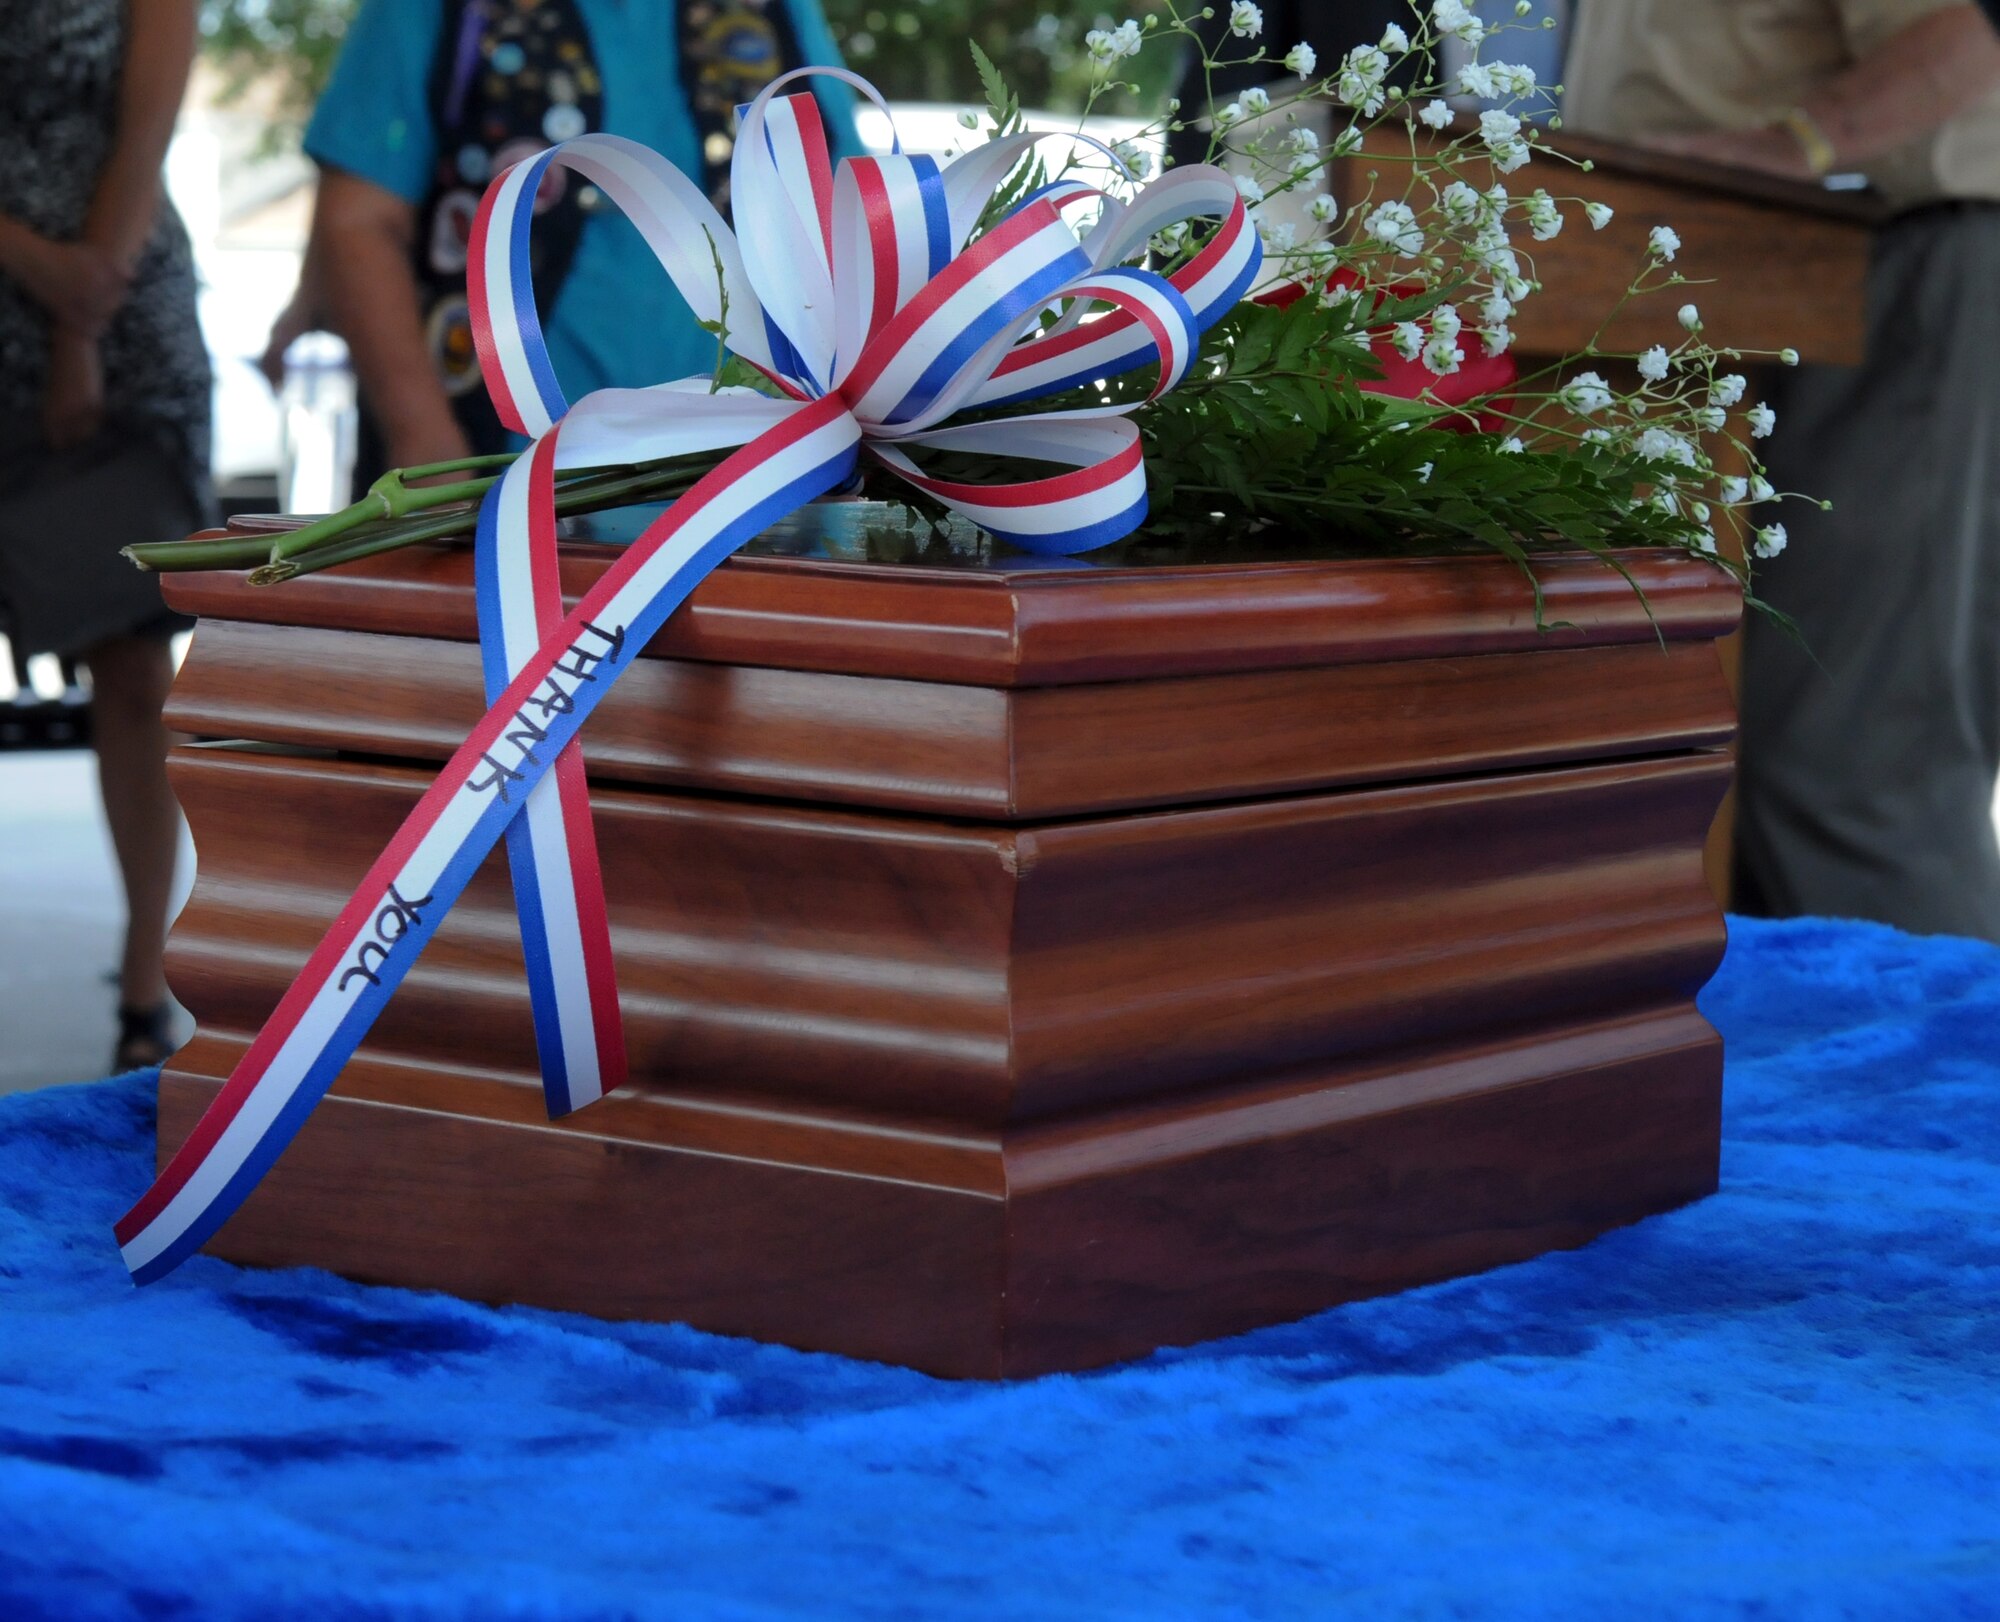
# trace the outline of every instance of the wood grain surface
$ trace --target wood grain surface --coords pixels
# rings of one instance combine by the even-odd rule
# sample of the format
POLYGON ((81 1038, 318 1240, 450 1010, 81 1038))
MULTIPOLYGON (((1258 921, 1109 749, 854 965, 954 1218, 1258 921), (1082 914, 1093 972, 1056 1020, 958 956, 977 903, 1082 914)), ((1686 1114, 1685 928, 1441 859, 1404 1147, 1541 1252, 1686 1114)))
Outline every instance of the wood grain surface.
MULTIPOLYGON (((1721 959, 1723 927, 1700 871, 1700 842, 1728 776, 1720 756, 1689 756, 1014 828, 601 788, 593 796, 632 1071, 638 1082, 730 1102, 871 1111, 921 1123, 995 1124, 1103 1108, 1151 1093, 1200 1089, 1339 1058, 1690 998, 1721 959)), ((170 942, 170 979, 207 1033, 253 1034, 423 787, 425 775, 399 766, 195 748, 179 752, 173 775, 201 853, 200 878, 170 942)), ((534 1045, 505 858, 496 851, 451 913, 369 1038, 369 1053, 424 1066, 534 1079, 534 1045)))
MULTIPOLYGON (((210 1250, 250 1265, 320 1264, 351 1278, 616 1317, 654 1318, 912 1365, 946 1377, 1001 1378, 1077 1369, 1300 1316, 1329 1305, 1522 1259, 1713 1192, 1719 1131, 1720 1043, 1685 1006, 1458 1051, 1433 1051, 1045 1129, 1000 1131, 886 1175, 784 1136, 785 1121, 744 1117, 727 1144, 605 1128, 596 1107, 560 1125, 515 1118, 511 1110, 399 1101, 404 1089, 370 1061, 358 1064, 210 1250)), ((233 1047, 209 1042, 186 1051, 161 1080, 161 1151, 180 1142, 214 1094, 233 1047)))
MULTIPOLYGON (((1855 365, 1864 356, 1866 279, 1874 230, 1887 216, 1878 198, 1844 194, 1564 131, 1544 144, 1594 167, 1585 174, 1546 156, 1535 165, 1556 170, 1550 188, 1609 204, 1615 216, 1602 231, 1591 230, 1580 209, 1568 207, 1566 228, 1552 241, 1522 244, 1542 291, 1521 306, 1512 321, 1518 352, 1539 360, 1579 358, 1592 349, 1633 353, 1681 337, 1674 314, 1684 301, 1698 304, 1709 341, 1721 347, 1768 351, 1795 347, 1808 362, 1855 365), (1649 232, 1657 225, 1672 225, 1684 244, 1672 267, 1697 285, 1658 293, 1618 308, 1637 271, 1647 262, 1649 232)), ((1374 131, 1362 151, 1330 166, 1330 189, 1346 203, 1401 181, 1413 138, 1419 149, 1435 149, 1440 136, 1385 128, 1374 131), (1392 152, 1404 162, 1383 165, 1392 152)), ((1468 182, 1483 189, 1499 178, 1516 190, 1533 176, 1501 177, 1476 159, 1461 166, 1468 182)))
MULTIPOLYGON (((1701 838, 1728 778, 1729 709, 1714 650, 1740 609, 1729 579, 1706 565, 1639 559, 1658 632, 1621 580, 1595 563, 1551 564, 1548 612, 1577 628, 1540 635, 1521 578, 1498 559, 1210 565, 1141 571, 956 570, 745 558, 717 571, 585 731, 633 1083, 560 1124, 544 1120, 512 897, 501 855, 490 856, 322 1107, 211 1249, 234 1259, 604 1314, 663 1318, 982 1378, 1082 1367, 1569 1245, 1714 1187, 1721 1049, 1691 1001, 1721 958, 1723 922, 1702 881, 1701 838)), ((178 749, 171 770, 199 849, 198 883, 169 944, 170 981, 201 1027, 161 1080, 160 1152, 178 1145, 479 704, 466 553, 438 546, 258 593, 220 576, 172 581, 173 600, 205 616, 172 707, 176 725, 225 740, 178 749)), ((565 588, 580 591, 613 554, 566 546, 565 588)))
MULTIPOLYGON (((1672 641, 1051 687, 1001 688, 661 659, 639 660, 594 715, 582 741, 592 779, 1018 822, 1598 758, 1633 757, 1721 747, 1734 729, 1733 711, 1712 642, 1672 641)), ((442 763, 485 710, 477 647, 465 641, 203 620, 173 691, 168 720, 180 732, 442 763)))
MULTIPOLYGON (((1552 557, 1537 562, 1552 630, 1537 631, 1532 591, 1515 566, 1497 555, 1054 570, 1023 559, 980 570, 738 555, 705 580, 647 651, 656 657, 999 687, 1130 680, 1566 647, 1713 639, 1740 619, 1741 595, 1725 571, 1683 558, 1637 551, 1619 555, 1645 598, 1615 571, 1588 557, 1552 557)), ((477 637, 470 548, 443 543, 414 547, 262 589, 229 572, 163 575, 169 605, 195 616, 472 641, 477 637)), ((573 605, 618 554, 608 546, 565 544, 560 561, 565 603, 573 605)))

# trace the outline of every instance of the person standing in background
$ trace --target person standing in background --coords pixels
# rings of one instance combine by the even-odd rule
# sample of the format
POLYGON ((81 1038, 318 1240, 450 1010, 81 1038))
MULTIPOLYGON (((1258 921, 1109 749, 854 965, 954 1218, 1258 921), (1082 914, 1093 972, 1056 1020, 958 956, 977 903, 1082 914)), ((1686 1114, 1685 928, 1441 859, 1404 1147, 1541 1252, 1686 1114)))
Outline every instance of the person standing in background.
POLYGON ((1831 511, 1789 504, 1790 550, 1758 570, 1757 591, 1799 624, 1804 643, 1753 614, 1745 627, 1737 860, 1737 905, 1751 914, 1867 917, 1912 930, 2000 939, 2000 855, 1992 815, 2000 757, 2000 364, 2000 35, 1966 0, 1579 0, 1567 73, 1566 124, 1575 129, 1801 180, 1861 170, 1898 212, 1877 236, 1871 273, 1866 360, 1856 367, 1801 366, 1773 394, 1779 425, 1765 458, 1775 488, 1831 500, 1831 511))
MULTIPOLYGON (((1166 150, 1176 164, 1203 162, 1209 148, 1210 91, 1216 103, 1227 103, 1254 86, 1272 87, 1292 78, 1281 60, 1289 46, 1302 41, 1314 48, 1321 73, 1329 72, 1353 46, 1376 43, 1391 25, 1407 25, 1412 21, 1409 0, 1274 0, 1262 6, 1262 31, 1257 41, 1231 38, 1229 4, 1214 5, 1212 14, 1193 23, 1202 49, 1190 48, 1176 90, 1184 128, 1170 133, 1166 150), (1242 57, 1251 54, 1259 44, 1267 49, 1268 61, 1223 67, 1205 76, 1202 56, 1242 57)), ((1388 83, 1410 85, 1421 63, 1406 58, 1391 72, 1388 83)), ((1323 141, 1331 132, 1325 108, 1298 109, 1315 120, 1323 141)))
MULTIPOLYGON (((273 342, 323 323, 347 340, 362 390, 364 431, 355 482, 362 488, 382 471, 511 448, 481 382, 466 300, 465 261, 471 224, 488 181, 520 159, 587 132, 615 132, 653 147, 702 184, 724 210, 736 108, 789 68, 840 63, 815 0, 364 0, 305 137, 322 175, 301 289, 273 342)), ((543 183, 530 253, 551 359, 571 398, 605 387, 639 387, 710 370, 716 351, 637 235, 596 189, 555 169, 543 183)), ((813 80, 838 155, 859 154, 851 93, 843 83, 813 80)))
POLYGON ((92 677, 94 738, 104 802, 128 908, 114 1067, 122 1071, 160 1063, 170 1052, 163 948, 179 835, 179 812, 168 785, 163 707, 172 676, 169 636, 185 623, 166 611, 157 582, 116 555, 125 544, 177 539, 202 525, 209 511, 210 372, 197 317, 189 238, 163 190, 161 169, 191 67, 196 33, 195 0, 12 0, 0 36, 0 619, 17 650, 82 655, 92 677))

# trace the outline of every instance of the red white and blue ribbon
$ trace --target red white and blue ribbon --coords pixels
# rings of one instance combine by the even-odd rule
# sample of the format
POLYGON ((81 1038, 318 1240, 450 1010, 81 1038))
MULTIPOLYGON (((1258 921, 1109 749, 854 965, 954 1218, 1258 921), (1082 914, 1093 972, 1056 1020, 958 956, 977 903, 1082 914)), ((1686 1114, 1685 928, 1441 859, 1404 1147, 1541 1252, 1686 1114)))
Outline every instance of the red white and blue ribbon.
POLYGON ((469 296, 485 380, 502 419, 535 442, 485 498, 476 541, 480 634, 489 708, 374 864, 180 1151, 116 1228, 124 1259, 137 1281, 158 1278, 202 1246, 256 1185, 333 1082, 493 845, 507 839, 550 1114, 581 1108, 624 1079, 612 946, 577 735, 605 692, 706 575, 742 544, 808 501, 850 485, 864 456, 1003 539, 1042 554, 1083 551, 1128 535, 1146 516, 1145 471, 1130 406, 1095 405, 957 424, 964 410, 1038 398, 1145 366, 1159 367, 1155 397, 1185 376, 1205 331, 1245 294, 1261 264, 1257 237, 1230 178, 1209 167, 1178 169, 1124 201, 1066 178, 1042 189, 975 237, 979 217, 1038 137, 996 139, 947 165, 897 154, 834 164, 812 96, 774 93, 804 73, 834 73, 873 97, 873 88, 841 70, 807 69, 775 81, 743 112, 732 164, 733 231, 694 184, 649 149, 611 135, 585 135, 514 166, 492 184, 475 222, 468 267, 469 296), (783 396, 713 388, 706 378, 594 394, 570 406, 553 372, 534 305, 527 246, 536 191, 551 165, 578 171, 630 217, 697 318, 724 326, 729 349, 768 376, 783 396), (650 525, 574 607, 564 612, 556 574, 554 488, 559 472, 722 450, 732 453, 650 525), (1005 484, 971 484, 925 471, 926 450, 1017 458, 1065 469, 1005 484), (1220 222, 1201 252, 1169 279, 1130 266, 1160 229, 1191 217, 1220 222), (1064 212, 1094 197, 1098 218, 1080 237, 1064 212))

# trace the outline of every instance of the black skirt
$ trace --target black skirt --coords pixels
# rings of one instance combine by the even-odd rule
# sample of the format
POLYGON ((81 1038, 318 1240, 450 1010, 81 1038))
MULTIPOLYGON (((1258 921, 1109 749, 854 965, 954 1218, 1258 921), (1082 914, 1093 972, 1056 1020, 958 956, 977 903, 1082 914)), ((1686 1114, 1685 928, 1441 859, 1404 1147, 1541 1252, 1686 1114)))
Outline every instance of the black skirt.
POLYGON ((108 426, 87 444, 58 454, 47 449, 33 432, 0 430, 0 628, 20 654, 80 654, 105 641, 128 635, 168 635, 193 623, 165 608, 157 578, 118 555, 129 544, 179 539, 201 525, 197 494, 189 489, 182 461, 159 428, 108 426))

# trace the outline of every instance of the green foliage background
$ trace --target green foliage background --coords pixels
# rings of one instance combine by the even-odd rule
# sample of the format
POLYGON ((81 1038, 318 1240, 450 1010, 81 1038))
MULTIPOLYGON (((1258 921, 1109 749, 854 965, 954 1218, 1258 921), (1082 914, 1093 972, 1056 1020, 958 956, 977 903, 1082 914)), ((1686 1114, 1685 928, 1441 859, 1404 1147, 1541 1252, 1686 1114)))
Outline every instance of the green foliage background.
MULTIPOLYGON (((1090 77, 1080 42, 1088 28, 1113 26, 1129 13, 1057 0, 821 0, 850 66, 870 77, 890 99, 978 103, 983 98, 967 42, 976 41, 1001 69, 1026 106, 1064 112, 1082 107, 1090 77)), ((203 0, 201 15, 205 49, 234 87, 263 83, 278 92, 282 128, 297 131, 322 87, 359 0, 203 0)), ((1126 64, 1141 93, 1120 92, 1099 100, 1105 112, 1158 106, 1175 68, 1169 50, 1155 49, 1126 64)))

